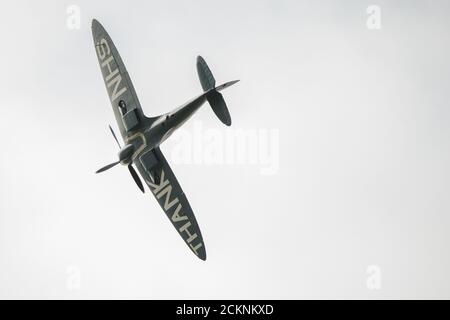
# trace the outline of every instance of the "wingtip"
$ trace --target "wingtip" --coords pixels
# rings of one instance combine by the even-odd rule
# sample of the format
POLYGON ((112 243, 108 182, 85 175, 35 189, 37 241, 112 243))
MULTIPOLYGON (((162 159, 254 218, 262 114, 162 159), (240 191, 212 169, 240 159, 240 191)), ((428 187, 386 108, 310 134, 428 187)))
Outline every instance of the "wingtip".
POLYGON ((100 30, 105 28, 102 25, 97 19, 93 18, 91 22, 91 29, 93 30, 100 29, 100 30))
POLYGON ((200 260, 205 261, 206 261, 207 258, 206 249, 203 245, 202 251, 201 249, 200 251, 196 253, 196 255, 200 260))
POLYGON ((200 55, 198 55, 196 61, 197 65, 201 65, 205 66, 209 68, 204 58, 200 55))

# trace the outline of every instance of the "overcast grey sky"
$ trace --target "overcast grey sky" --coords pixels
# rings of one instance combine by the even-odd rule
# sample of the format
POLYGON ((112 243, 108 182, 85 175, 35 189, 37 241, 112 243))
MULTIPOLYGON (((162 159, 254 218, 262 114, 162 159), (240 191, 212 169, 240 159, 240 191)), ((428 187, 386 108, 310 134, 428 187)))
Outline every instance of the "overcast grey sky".
POLYGON ((449 1, 302 1, 296 0, 202 1, 16 1, 3 4, 0 16, 2 102, 0 108, 2 147, 0 162, 0 298, 190 298, 450 298, 450 229, 449 162, 450 8, 449 1), (167 112, 202 91, 195 71, 195 57, 202 54, 219 82, 241 78, 240 83, 224 92, 233 121, 232 128, 224 127, 206 104, 184 127, 182 133, 161 146, 191 204, 203 234, 208 256, 206 263, 197 259, 186 247, 151 194, 141 195, 125 168, 117 168, 98 176, 93 171, 117 158, 117 149, 106 125, 116 126, 95 54, 90 27, 91 18, 97 18, 111 35, 128 69, 145 113, 150 116, 167 112), (271 174, 262 174, 267 165, 260 154, 253 163, 236 145, 232 153, 244 161, 218 164, 175 159, 183 146, 204 158, 193 142, 211 134, 223 140, 237 132, 261 135, 257 143, 247 145, 260 153, 266 147, 277 165, 271 174), (80 29, 69 29, 67 8, 75 4, 80 10, 80 29))

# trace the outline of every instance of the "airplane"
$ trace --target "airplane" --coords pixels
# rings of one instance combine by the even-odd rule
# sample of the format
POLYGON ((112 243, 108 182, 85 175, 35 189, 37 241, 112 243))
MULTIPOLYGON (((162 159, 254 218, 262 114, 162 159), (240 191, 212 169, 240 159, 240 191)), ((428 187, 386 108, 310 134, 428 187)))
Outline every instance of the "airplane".
POLYGON ((181 237, 194 254, 202 260, 206 260, 206 250, 202 235, 192 209, 183 191, 163 154, 160 149, 160 144, 166 140, 173 132, 187 121, 204 103, 208 102, 216 116, 227 126, 231 126, 231 117, 221 91, 240 81, 235 80, 216 86, 216 82, 207 64, 201 56, 197 57, 196 65, 198 75, 203 92, 174 110, 159 116, 151 117, 145 116, 126 68, 112 40, 104 28, 97 20, 93 19, 91 28, 97 57, 112 107, 123 141, 123 147, 119 142, 111 126, 109 127, 113 137, 119 147, 118 160, 99 169, 96 173, 105 171, 119 164, 127 166, 130 173, 140 190, 145 193, 144 185, 133 167, 133 164, 141 176, 181 237))

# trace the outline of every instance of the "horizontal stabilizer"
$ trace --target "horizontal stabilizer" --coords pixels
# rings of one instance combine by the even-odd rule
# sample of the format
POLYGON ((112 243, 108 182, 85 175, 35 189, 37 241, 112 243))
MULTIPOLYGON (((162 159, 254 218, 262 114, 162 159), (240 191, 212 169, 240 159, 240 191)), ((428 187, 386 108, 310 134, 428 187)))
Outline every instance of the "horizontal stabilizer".
POLYGON ((230 81, 216 87, 215 85, 216 83, 215 79, 212 73, 204 59, 200 55, 197 58, 197 70, 200 82, 203 89, 206 95, 207 100, 216 115, 225 125, 230 126, 231 124, 231 118, 226 104, 222 95, 219 91, 220 91, 238 82, 239 80, 230 81))
POLYGON ((207 91, 215 87, 215 80, 209 68, 204 59, 200 56, 198 56, 197 59, 197 70, 201 85, 204 91, 207 91))
POLYGON ((231 124, 231 117, 223 97, 222 94, 215 90, 214 90, 207 94, 207 99, 210 105, 214 112, 221 122, 228 126, 232 125, 231 124))

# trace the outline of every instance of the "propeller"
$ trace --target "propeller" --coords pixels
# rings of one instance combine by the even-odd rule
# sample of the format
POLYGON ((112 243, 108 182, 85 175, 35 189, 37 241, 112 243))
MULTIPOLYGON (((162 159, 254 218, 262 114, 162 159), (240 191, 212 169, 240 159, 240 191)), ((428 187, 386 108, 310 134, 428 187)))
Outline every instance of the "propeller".
MULTIPOLYGON (((135 182, 139 188, 145 194, 145 190, 141 180, 139 176, 133 167, 131 163, 128 166, 129 171, 135 182)), ((120 163, 121 162, 120 160, 113 163, 107 165, 101 168, 95 172, 97 174, 110 169, 120 163)), ((122 148, 111 126, 109 124, 109 128, 120 150, 122 148)))
POLYGON ((139 177, 139 176, 131 164, 128 166, 129 171, 137 185, 142 192, 145 193, 144 187, 139 177))
POLYGON ((109 124, 109 128, 120 150, 121 146, 111 126, 109 124))
POLYGON ((109 164, 103 167, 95 172, 97 174, 107 170, 115 166, 120 163, 120 161, 116 161, 116 162, 109 164))

